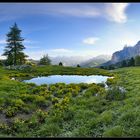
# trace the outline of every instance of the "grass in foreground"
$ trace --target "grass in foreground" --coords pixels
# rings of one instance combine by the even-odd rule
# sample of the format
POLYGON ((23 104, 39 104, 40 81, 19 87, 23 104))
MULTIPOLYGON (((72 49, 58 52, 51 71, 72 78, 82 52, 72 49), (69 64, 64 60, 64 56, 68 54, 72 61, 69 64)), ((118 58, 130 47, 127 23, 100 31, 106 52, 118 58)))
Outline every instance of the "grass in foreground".
MULTIPOLYGON (((56 84, 49 86, 47 85, 37 86, 34 84, 27 84, 9 80, 6 75, 16 74, 19 75, 28 73, 23 72, 11 71, 7 71, 0 69, 2 77, 0 83, 0 103, 1 111, 0 116, 1 120, 0 125, 0 132, 1 136, 30 137, 45 137, 52 136, 57 137, 64 136, 68 137, 79 136, 106 137, 113 136, 111 137, 136 136, 140 135, 139 127, 140 121, 140 107, 139 86, 140 82, 139 78, 140 72, 140 67, 133 67, 131 68, 124 68, 113 71, 113 73, 117 74, 120 78, 120 79, 109 81, 110 86, 115 87, 115 85, 123 86, 127 91, 125 96, 122 95, 117 88, 113 88, 112 90, 106 91, 102 84, 97 85, 95 84, 71 84, 67 85, 63 83, 56 84)), ((93 69, 84 69, 80 68, 74 69, 70 68, 62 70, 63 68, 58 69, 58 74, 57 69, 41 67, 36 69, 33 74, 38 74, 50 72, 58 75, 61 70, 65 73, 69 74, 68 69, 72 74, 76 73, 76 71, 82 74, 94 74, 101 73, 110 75, 114 75, 108 71, 100 70, 96 69, 96 73, 93 69)))

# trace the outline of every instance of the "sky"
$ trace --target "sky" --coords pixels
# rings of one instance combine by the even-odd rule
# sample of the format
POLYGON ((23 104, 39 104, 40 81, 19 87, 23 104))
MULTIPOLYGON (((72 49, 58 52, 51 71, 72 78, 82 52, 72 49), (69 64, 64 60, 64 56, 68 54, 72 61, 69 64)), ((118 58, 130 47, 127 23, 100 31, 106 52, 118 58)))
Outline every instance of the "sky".
POLYGON ((23 43, 26 48, 24 51, 30 58, 38 60, 44 55, 47 54, 52 57, 59 56, 79 56, 87 58, 91 58, 100 55, 111 55, 116 51, 123 49, 124 45, 132 46, 136 44, 140 39, 140 3, 0 3, 0 58, 4 58, 2 55, 4 51, 6 36, 10 29, 14 24, 16 22, 18 26, 22 31, 21 36, 25 39, 23 43))

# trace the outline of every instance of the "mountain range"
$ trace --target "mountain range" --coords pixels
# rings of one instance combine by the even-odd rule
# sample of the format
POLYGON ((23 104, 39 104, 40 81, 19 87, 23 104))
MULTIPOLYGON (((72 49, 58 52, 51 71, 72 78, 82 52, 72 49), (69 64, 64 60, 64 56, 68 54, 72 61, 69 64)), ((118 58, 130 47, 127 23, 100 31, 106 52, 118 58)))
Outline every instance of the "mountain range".
POLYGON ((95 57, 94 57, 88 60, 81 63, 80 66, 83 67, 94 67, 99 66, 99 65, 108 61, 112 58, 111 57, 110 55, 100 55, 95 57))
POLYGON ((112 55, 111 60, 105 63, 101 64, 101 66, 105 66, 109 65, 114 64, 123 60, 130 59, 132 57, 136 57, 134 56, 140 55, 140 41, 139 41, 135 44, 137 45, 131 46, 124 46, 124 48, 122 50, 114 52, 112 55))
POLYGON ((51 61, 53 65, 58 65, 60 61, 61 62, 62 62, 64 66, 76 66, 77 64, 81 64, 83 62, 89 60, 87 58, 80 56, 58 56, 54 57, 50 57, 51 61))
MULTIPOLYGON (((140 55, 140 41, 139 41, 135 44, 137 45, 131 46, 127 46, 125 45, 123 49, 115 52, 111 55, 113 56, 105 55, 100 55, 89 59, 84 57, 78 56, 74 56, 68 57, 70 56, 64 56, 50 57, 51 61, 53 65, 58 65, 60 61, 61 62, 62 62, 64 66, 77 66, 78 63, 81 67, 94 67, 107 66, 113 64, 115 64, 122 61, 123 60, 130 59, 132 57, 136 57, 134 56, 140 55)), ((34 62, 37 60, 33 60, 34 62)))
MULTIPOLYGON (((107 55, 101 55, 94 57, 89 59, 89 58, 84 57, 80 56, 62 56, 50 57, 51 61, 51 62, 53 65, 57 65, 61 62, 62 62, 64 66, 77 66, 78 64, 82 67, 95 67, 110 60, 111 58, 111 56, 107 55)), ((38 62, 39 64, 39 60, 37 60, 30 59, 28 60, 37 64, 38 62)))
POLYGON ((127 46, 125 45, 123 49, 115 52, 111 55, 113 56, 105 55, 100 55, 89 59, 84 57, 78 56, 74 56, 68 57, 70 56, 64 56, 50 57, 51 60, 53 65, 58 65, 60 61, 61 62, 62 62, 64 66, 77 66, 78 63, 81 67, 93 67, 106 66, 120 62, 123 60, 130 59, 132 57, 136 57, 134 56, 140 55, 140 41, 139 41, 135 44, 137 45, 131 46, 127 46))
POLYGON ((100 55, 89 59, 84 57, 78 56, 73 56, 69 57, 65 56, 61 57, 60 56, 54 57, 51 58, 52 62, 52 64, 54 64, 58 65, 60 61, 61 62, 62 62, 64 66, 77 66, 78 63, 81 67, 95 67, 110 60, 111 58, 111 56, 107 55, 100 55))

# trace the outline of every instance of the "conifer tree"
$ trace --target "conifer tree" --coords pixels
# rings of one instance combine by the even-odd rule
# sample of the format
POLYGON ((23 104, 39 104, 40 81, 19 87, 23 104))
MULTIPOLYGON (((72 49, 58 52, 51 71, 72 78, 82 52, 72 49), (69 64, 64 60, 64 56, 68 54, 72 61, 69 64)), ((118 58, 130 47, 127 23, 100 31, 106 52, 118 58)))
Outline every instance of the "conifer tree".
POLYGON ((48 55, 44 55, 40 60, 39 64, 42 65, 50 65, 51 64, 51 60, 49 59, 48 55))
POLYGON ((60 61, 59 66, 63 66, 63 63, 61 62, 60 61))
POLYGON ((20 64, 21 60, 26 60, 24 59, 28 56, 26 55, 22 52, 25 48, 23 44, 22 45, 22 41, 24 41, 24 40, 21 36, 21 31, 18 27, 16 23, 11 27, 10 26, 10 30, 8 34, 7 35, 7 41, 6 39, 7 45, 4 50, 4 54, 2 55, 7 56, 7 65, 14 65, 21 64, 21 62, 20 64))
POLYGON ((140 66, 140 56, 136 56, 135 59, 135 66, 140 66))

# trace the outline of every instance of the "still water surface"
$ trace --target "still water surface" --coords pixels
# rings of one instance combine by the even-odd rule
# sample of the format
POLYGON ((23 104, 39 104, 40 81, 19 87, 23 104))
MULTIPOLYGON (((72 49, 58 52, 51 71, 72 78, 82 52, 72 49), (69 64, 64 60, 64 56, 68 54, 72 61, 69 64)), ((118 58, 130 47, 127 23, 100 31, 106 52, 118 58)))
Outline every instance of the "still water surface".
POLYGON ((23 80, 23 82, 30 83, 34 83, 38 85, 44 84, 48 84, 63 83, 69 84, 72 83, 89 83, 87 84, 94 83, 104 83, 108 80, 106 79, 111 77, 106 76, 96 75, 87 76, 73 75, 52 75, 50 76, 45 76, 33 78, 29 80, 23 80))

